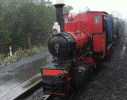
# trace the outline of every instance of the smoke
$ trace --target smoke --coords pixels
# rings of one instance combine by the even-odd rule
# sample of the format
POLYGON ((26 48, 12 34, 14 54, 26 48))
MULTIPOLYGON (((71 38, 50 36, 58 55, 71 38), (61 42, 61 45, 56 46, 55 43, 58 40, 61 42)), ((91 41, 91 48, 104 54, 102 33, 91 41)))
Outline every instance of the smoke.
POLYGON ((122 14, 117 12, 118 11, 112 11, 111 13, 114 17, 118 17, 118 18, 122 19, 122 14))
POLYGON ((81 7, 78 9, 74 9, 69 12, 69 17, 73 17, 77 15, 78 14, 87 13, 85 12, 90 11, 90 7, 89 9, 86 5, 86 7, 81 7))
POLYGON ((69 17, 73 17, 77 15, 77 13, 76 9, 74 9, 69 12, 69 17))
POLYGON ((64 3, 63 4, 66 2, 63 0, 56 0, 56 4, 64 3))

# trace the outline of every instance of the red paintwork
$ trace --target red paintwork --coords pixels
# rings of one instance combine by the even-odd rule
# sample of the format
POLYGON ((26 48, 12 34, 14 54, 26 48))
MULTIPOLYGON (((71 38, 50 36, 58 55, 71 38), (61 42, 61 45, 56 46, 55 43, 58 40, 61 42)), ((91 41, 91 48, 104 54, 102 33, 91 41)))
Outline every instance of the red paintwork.
POLYGON ((65 24, 64 28, 65 32, 76 32, 76 23, 74 22, 69 22, 65 23, 65 24))
POLYGON ((69 17, 68 14, 64 14, 63 17, 64 18, 68 18, 69 17))
MULTIPOLYGON (((70 21, 66 23, 65 22, 64 28, 65 32, 67 32, 73 35, 76 40, 77 43, 76 50, 78 50, 82 51, 82 48, 85 47, 88 42, 88 38, 89 38, 89 47, 92 51, 92 34, 95 33, 103 33, 103 29, 102 16, 105 13, 101 12, 88 12, 86 13, 78 14, 74 17, 72 22, 70 21), (98 24, 94 23, 94 16, 100 16, 100 23, 98 24), (80 34, 75 35, 74 33, 78 32, 81 31, 81 37, 80 34), (86 30, 87 34, 83 33, 84 30, 85 32, 86 30), (88 36, 87 35, 88 33, 88 36)), ((63 16, 66 17, 67 17, 67 13, 66 15, 63 16)), ((102 45, 102 43, 101 43, 98 45, 102 45)), ((106 50, 103 51, 106 52, 106 50)), ((99 41, 97 42, 99 43, 99 41)))
POLYGON ((101 52, 102 50, 102 35, 93 35, 93 48, 94 52, 101 52))
POLYGON ((99 52, 103 51, 103 56, 100 58, 104 58, 106 54, 106 33, 102 34, 98 35, 98 34, 93 35, 93 51, 95 52, 99 52))
MULTIPOLYGON (((68 17, 69 14, 64 14, 63 16, 63 20, 65 18, 69 18, 69 15, 68 17)), ((70 19, 69 20, 70 22, 70 19)))
MULTIPOLYGON (((87 13, 78 14, 73 18, 73 22, 72 22, 65 23, 65 31, 66 33, 68 30, 67 28, 66 30, 67 26, 66 25, 69 23, 71 23, 80 22, 80 26, 79 23, 75 29, 71 29, 73 30, 77 30, 77 27, 79 31, 79 28, 82 32, 84 30, 88 32, 90 37, 91 35, 92 37, 92 33, 102 33, 103 31, 102 23, 103 25, 102 20, 102 18, 103 12, 85 12, 87 13), (95 24, 94 21, 94 16, 98 16, 96 15, 100 16, 100 20, 101 19, 99 24, 95 24)), ((67 18, 67 15, 67 14, 63 16, 65 17, 66 16, 67 18)), ((71 28, 71 25, 69 29, 74 27, 72 26, 71 28)), ((69 32, 70 31, 72 30, 69 30, 69 32)))
POLYGON ((44 70, 43 68, 43 75, 55 76, 62 72, 62 70, 44 70))
MULTIPOLYGON (((88 37, 86 33, 82 32, 81 31, 81 36, 80 34, 76 34, 75 36, 74 32, 70 32, 70 35, 71 33, 76 40, 76 44, 77 42, 76 46, 76 50, 80 50, 80 52, 83 48, 83 47, 87 45, 88 41, 88 37)), ((79 32, 79 31, 78 30, 78 32, 79 32)))
POLYGON ((85 57, 82 56, 80 58, 79 56, 77 63, 79 67, 81 62, 82 64, 82 62, 88 66, 91 67, 89 66, 94 66, 94 62, 92 58, 91 57, 87 57, 83 56, 85 57))
MULTIPOLYGON (((88 68, 92 66, 94 66, 95 63, 93 59, 89 56, 86 57, 86 55, 93 51, 94 52, 99 52, 103 51, 103 56, 100 56, 100 58, 104 58, 106 54, 106 34, 104 33, 105 34, 95 35, 97 34, 93 35, 91 34, 96 33, 103 33, 103 28, 102 15, 105 13, 101 12, 88 12, 86 13, 78 14, 74 17, 72 23, 71 20, 69 20, 69 22, 66 22, 64 26, 64 30, 69 33, 75 38, 76 44, 76 51, 80 51, 81 52, 85 51, 84 55, 80 56, 77 61, 77 64, 79 67, 82 62, 84 65, 84 67, 88 68), (100 16, 100 23, 98 24, 94 23, 94 16, 100 16), (74 34, 78 32, 81 32, 77 34, 74 34), (86 49, 83 48, 85 47, 86 49), (87 32, 84 32, 85 31, 87 32)), ((72 84, 71 79, 72 79, 70 75, 70 70, 72 67, 73 66, 69 66, 66 70, 68 72, 66 76, 67 94, 71 89, 72 84)), ((55 76, 62 72, 62 70, 43 70, 43 75, 48 75, 55 76)), ((68 14, 67 14, 62 17, 64 18, 69 18, 68 14)), ((52 93, 55 94, 59 95, 63 95, 65 94, 57 93, 52 93)), ((47 94, 53 94, 48 92, 47 92, 47 94)))
POLYGON ((82 58, 83 62, 86 62, 87 66, 94 66, 94 62, 92 58, 90 57, 84 57, 82 58))
POLYGON ((106 34, 105 32, 102 36, 102 44, 103 56, 100 58, 104 58, 106 55, 106 34))
MULTIPOLYGON (((72 66, 69 66, 71 67, 67 67, 69 68, 65 70, 68 72, 66 76, 66 80, 67 88, 67 92, 69 92, 71 88, 71 82, 70 82, 72 78, 71 78, 70 74, 70 70, 72 66)), ((62 72, 62 70, 44 70, 43 68, 43 75, 55 76, 62 72)), ((55 94, 59 95, 63 95, 65 94, 57 93, 52 93, 55 94)), ((47 92, 47 94, 50 94, 50 92, 47 92)))
MULTIPOLYGON (((67 32, 71 34, 75 39, 76 43, 76 51, 78 51, 82 52, 84 50, 90 51, 90 50, 95 52, 99 52, 103 51, 103 56, 99 57, 102 58, 104 58, 106 54, 106 34, 97 35, 93 35, 93 38, 92 35, 94 33, 103 33, 103 28, 102 15, 105 13, 101 12, 88 12, 86 13, 78 14, 74 17, 72 23, 71 20, 68 21, 70 22, 66 22, 64 26, 65 33, 66 32, 67 32), (100 16, 100 23, 94 23, 94 16, 100 16), (80 32, 82 33, 74 34, 78 32, 80 32), (85 46, 88 49, 84 49, 85 46), (85 31, 87 32, 84 32, 85 31)), ((87 65, 86 66, 86 67, 88 66, 89 67, 94 66, 94 62, 92 58, 90 57, 86 57, 83 55, 79 57, 77 63, 79 67, 82 62, 87 65)), ((70 72, 71 67, 70 66, 67 70, 68 72, 66 77, 67 89, 67 93, 71 88, 71 84, 70 79, 71 81, 70 72)), ((69 17, 67 13, 63 18, 67 18, 67 16, 70 20, 70 18, 69 17)))
POLYGON ((76 40, 77 44, 76 46, 76 50, 82 50, 85 45, 87 45, 88 41, 88 37, 87 34, 82 31, 80 25, 81 27, 82 22, 68 22, 67 24, 66 22, 65 28, 65 32, 67 32, 73 35, 73 36, 76 40), (76 32, 80 32, 81 30, 81 34, 79 34, 75 35, 76 32))
POLYGON ((71 89, 71 84, 70 80, 72 79, 70 75, 70 70, 72 67, 71 65, 66 71, 68 72, 66 76, 67 89, 67 91, 68 93, 71 89))

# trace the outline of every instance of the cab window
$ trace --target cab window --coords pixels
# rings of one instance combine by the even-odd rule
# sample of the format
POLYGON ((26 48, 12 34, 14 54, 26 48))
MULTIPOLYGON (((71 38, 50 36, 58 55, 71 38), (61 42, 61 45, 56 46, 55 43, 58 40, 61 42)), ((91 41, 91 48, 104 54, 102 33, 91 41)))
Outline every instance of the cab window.
POLYGON ((64 18, 65 23, 68 22, 69 22, 69 18, 67 17, 68 18, 64 18))
POLYGON ((99 24, 100 22, 100 16, 98 15, 99 16, 94 16, 94 22, 95 24, 99 24))

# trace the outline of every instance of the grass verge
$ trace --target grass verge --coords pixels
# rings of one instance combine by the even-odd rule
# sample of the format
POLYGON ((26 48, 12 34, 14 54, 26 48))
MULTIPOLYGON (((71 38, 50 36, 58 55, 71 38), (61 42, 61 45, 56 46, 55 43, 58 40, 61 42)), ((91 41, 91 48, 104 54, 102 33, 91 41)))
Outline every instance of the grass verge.
POLYGON ((9 52, 6 58, 4 54, 0 54, 0 68, 11 64, 15 62, 23 59, 26 58, 30 57, 32 54, 32 56, 43 52, 48 50, 47 47, 48 46, 33 46, 30 52, 30 49, 26 50, 27 49, 22 49, 21 47, 16 50, 16 53, 15 51, 11 57, 9 54, 9 52))

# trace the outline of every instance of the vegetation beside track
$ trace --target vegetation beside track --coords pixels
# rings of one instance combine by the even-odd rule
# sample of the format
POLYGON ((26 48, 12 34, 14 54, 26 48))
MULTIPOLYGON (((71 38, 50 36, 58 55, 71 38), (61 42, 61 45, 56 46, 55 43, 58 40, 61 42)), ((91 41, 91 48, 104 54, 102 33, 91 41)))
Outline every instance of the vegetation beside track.
MULTIPOLYGON (((5 0, 1 0, 0 3, 0 67, 6 66, 17 61, 31 56, 42 52, 46 50, 47 50, 47 42, 52 33, 52 27, 56 19, 55 9, 52 2, 49 0, 5 0), (11 56, 9 56, 9 46, 11 46, 13 55, 11 56), (43 43, 43 47, 42 45, 43 43)), ((73 7, 66 5, 64 8, 64 14, 69 12, 73 7)))
POLYGON ((11 64, 17 61, 21 60, 25 58, 31 57, 33 55, 41 53, 45 51, 47 51, 47 46, 33 46, 33 49, 32 47, 31 52, 29 48, 28 50, 19 48, 18 49, 11 57, 8 53, 7 58, 4 54, 0 54, 0 67, 3 67, 11 64))

